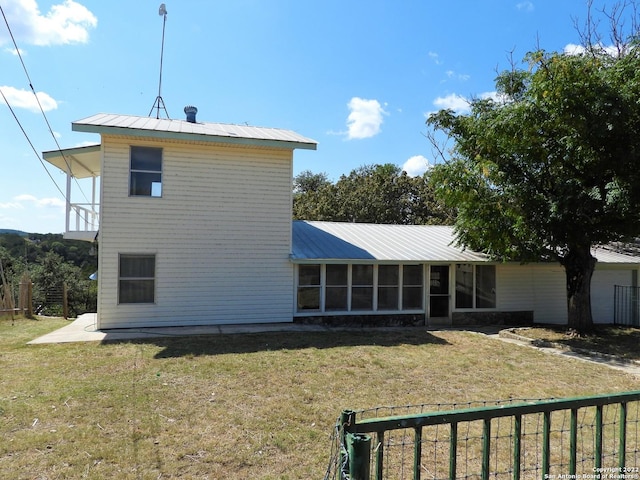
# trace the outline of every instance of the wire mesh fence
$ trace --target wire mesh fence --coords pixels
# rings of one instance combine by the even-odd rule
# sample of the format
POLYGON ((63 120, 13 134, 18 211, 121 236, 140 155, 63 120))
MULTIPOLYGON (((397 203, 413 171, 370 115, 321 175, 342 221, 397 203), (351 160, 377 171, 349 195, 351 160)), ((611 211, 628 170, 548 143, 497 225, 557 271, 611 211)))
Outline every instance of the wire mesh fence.
POLYGON ((640 478, 640 392, 636 392, 636 400, 610 403, 566 407, 556 410, 545 408, 535 411, 537 406, 543 406, 556 400, 511 399, 506 401, 388 407, 352 412, 357 421, 357 426, 336 425, 332 456, 324 479, 357 480, 366 478, 385 479, 487 479, 640 478), (354 473, 350 465, 349 450, 345 444, 345 430, 370 433, 366 467, 354 473), (433 420, 433 424, 421 424, 425 415, 430 423, 438 411, 450 421, 433 420), (527 405, 527 409, 513 415, 503 415, 505 408, 511 406, 516 413, 520 405, 527 405))

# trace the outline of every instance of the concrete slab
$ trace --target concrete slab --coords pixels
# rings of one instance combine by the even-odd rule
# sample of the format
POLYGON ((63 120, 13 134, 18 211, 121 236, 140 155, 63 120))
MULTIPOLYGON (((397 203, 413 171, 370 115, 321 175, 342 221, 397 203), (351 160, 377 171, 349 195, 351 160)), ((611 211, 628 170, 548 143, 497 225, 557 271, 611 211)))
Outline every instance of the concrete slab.
POLYGON ((97 315, 93 313, 87 313, 80 316, 70 324, 57 330, 28 342, 28 344, 49 344, 62 343, 122 340, 174 336, 212 335, 217 334, 256 333, 271 332, 310 332, 329 331, 328 327, 317 325, 304 325, 289 323, 231 325, 203 326, 164 327, 97 330, 96 325, 97 315))

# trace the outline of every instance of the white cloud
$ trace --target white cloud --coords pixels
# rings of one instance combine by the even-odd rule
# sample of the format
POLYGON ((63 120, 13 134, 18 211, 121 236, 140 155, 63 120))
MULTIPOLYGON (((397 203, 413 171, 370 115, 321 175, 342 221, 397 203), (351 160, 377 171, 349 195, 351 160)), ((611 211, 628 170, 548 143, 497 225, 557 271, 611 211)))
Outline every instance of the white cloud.
POLYGON ((421 155, 417 155, 409 158, 402 166, 402 170, 406 172, 409 176, 414 177, 423 175, 426 171, 430 169, 432 166, 427 158, 421 155))
POLYGON ((57 109, 58 105, 56 101, 51 96, 44 92, 36 92, 37 97, 30 91, 22 89, 17 89, 10 86, 0 86, 0 89, 11 106, 15 108, 22 108, 36 113, 40 112, 40 108, 38 105, 38 99, 44 112, 57 109))
POLYGON ((433 60, 436 65, 441 65, 442 63, 442 62, 439 58, 439 57, 438 53, 430 51, 429 50, 428 55, 432 60, 433 60))
MULTIPOLYGON (((570 43, 564 47, 564 53, 568 55, 573 55, 577 56, 586 53, 587 50, 584 46, 570 43)), ((595 48, 596 50, 601 51, 612 56, 616 56, 620 53, 617 47, 613 45, 606 46, 602 45, 596 45, 595 48)))
POLYGON ((524 1, 517 4, 516 7, 518 10, 527 12, 527 13, 535 11, 534 10, 534 4, 530 1, 524 1))
POLYGON ((466 113, 470 111, 470 104, 468 99, 460 95, 456 94, 451 94, 444 97, 438 97, 434 100, 433 104, 440 109, 450 109, 454 111, 459 114, 466 113))
POLYGON ((59 198, 53 197, 38 198, 30 194, 21 194, 13 198, 13 204, 19 206, 13 208, 25 208, 25 203, 38 208, 47 208, 51 207, 56 208, 65 208, 66 206, 65 201, 59 198))
MULTIPOLYGON (((89 30, 96 27, 97 19, 94 14, 81 4, 71 0, 65 0, 61 3, 52 5, 49 11, 43 15, 40 11, 36 0, 8 0, 3 3, 3 9, 13 33, 18 42, 41 46, 77 43, 86 43, 89 38, 89 30)), ((0 45, 11 42, 7 31, 3 28, 0 32, 0 45)))
POLYGON ((470 79, 470 75, 466 74, 459 74, 452 70, 447 70, 445 73, 449 79, 456 79, 460 81, 467 81, 470 79))
MULTIPOLYGON (((12 47, 5 47, 4 51, 17 57, 19 53, 20 55, 25 57, 26 53, 23 49, 20 49, 16 50, 15 47, 11 46, 12 47)), ((0 45, 1 43, 2 38, 0 35, 0 45)))
POLYGON ((348 132, 347 133, 347 139, 362 139, 372 137, 380 133, 383 120, 383 115, 386 114, 381 104, 376 100, 363 99, 358 97, 354 97, 348 102, 348 107, 350 111, 347 121, 348 132))

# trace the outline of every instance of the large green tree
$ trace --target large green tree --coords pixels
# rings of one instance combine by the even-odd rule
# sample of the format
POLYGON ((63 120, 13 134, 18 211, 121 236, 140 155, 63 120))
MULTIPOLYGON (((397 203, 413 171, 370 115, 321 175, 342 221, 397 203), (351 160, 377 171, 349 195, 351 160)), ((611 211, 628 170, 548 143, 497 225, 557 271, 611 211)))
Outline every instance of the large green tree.
POLYGON ((349 175, 342 175, 335 184, 331 183, 325 174, 313 174, 307 171, 303 172, 294 179, 294 198, 293 213, 294 219, 309 220, 342 221, 365 223, 394 224, 438 224, 451 223, 453 219, 452 209, 448 209, 435 200, 434 192, 428 181, 428 173, 422 176, 411 177, 394 164, 366 165, 353 170, 349 175))
POLYGON ((528 68, 514 68, 499 75, 496 80, 497 94, 494 99, 475 99, 470 102, 470 113, 460 114, 447 110, 432 114, 427 121, 435 130, 445 133, 455 141, 447 161, 434 169, 432 177, 437 196, 458 211, 455 227, 459 244, 473 249, 486 252, 497 258, 522 261, 555 260, 565 268, 569 327, 583 332, 593 326, 590 298, 590 284, 596 261, 592 254, 592 247, 640 235, 640 50, 634 36, 624 42, 618 41, 615 49, 605 49, 598 43, 588 44, 581 51, 573 54, 536 51, 526 57, 528 68))

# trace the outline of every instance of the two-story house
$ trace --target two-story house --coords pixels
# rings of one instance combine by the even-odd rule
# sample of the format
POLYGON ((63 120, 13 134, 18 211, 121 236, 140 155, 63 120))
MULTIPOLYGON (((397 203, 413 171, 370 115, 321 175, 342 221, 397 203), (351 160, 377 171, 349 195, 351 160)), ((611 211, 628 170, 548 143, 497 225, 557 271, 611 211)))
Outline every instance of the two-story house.
MULTIPOLYGON (((481 254, 455 247, 451 226, 408 226, 292 221, 292 166, 294 149, 316 149, 316 142, 291 131, 259 127, 197 122, 195 108, 186 107, 187 120, 158 119, 124 115, 100 114, 72 123, 73 130, 100 134, 100 145, 45 152, 43 158, 67 173, 66 238, 95 241, 99 244, 97 329, 142 327, 314 321, 352 321, 364 324, 453 324, 479 321, 565 323, 567 314, 564 270, 557 264, 494 263, 481 254), (74 179, 93 178, 91 199, 82 203, 73 202, 74 179)), ((637 285, 640 258, 598 249, 595 254, 599 260, 592 284, 594 319, 602 323, 612 323, 614 312, 614 285, 637 285)))

